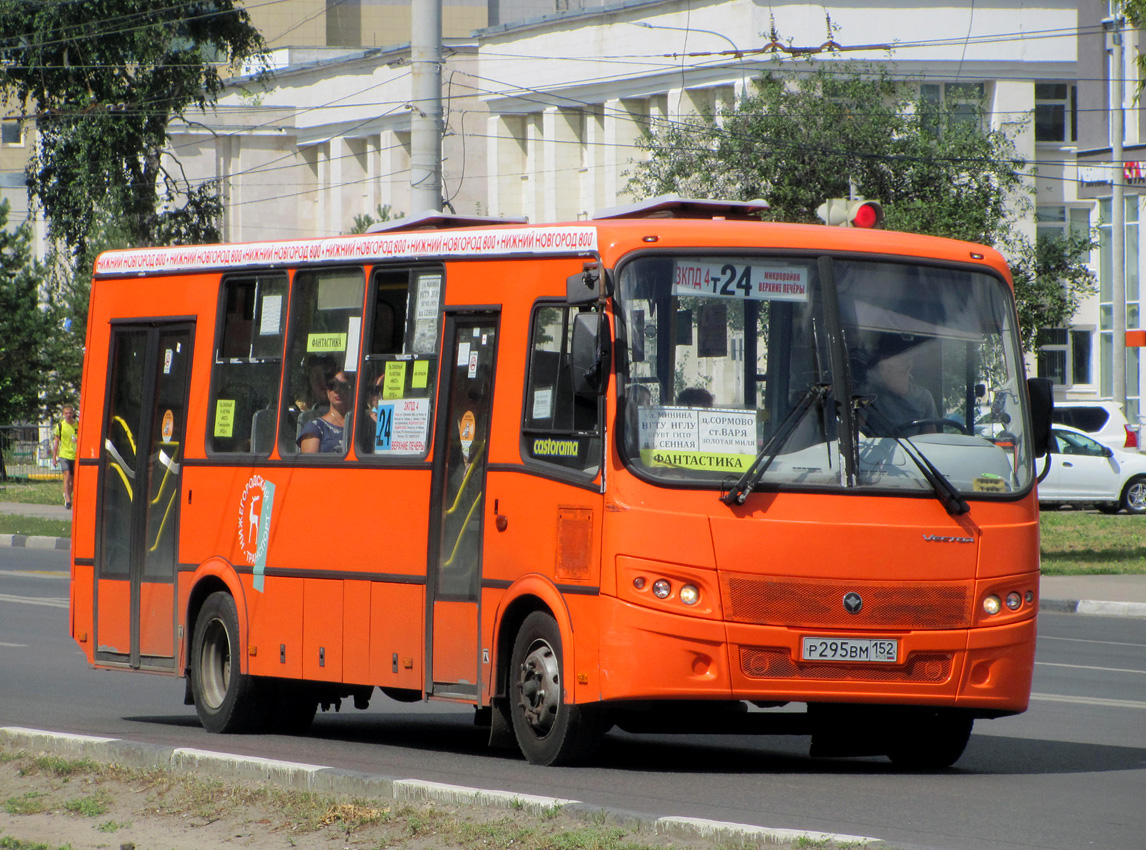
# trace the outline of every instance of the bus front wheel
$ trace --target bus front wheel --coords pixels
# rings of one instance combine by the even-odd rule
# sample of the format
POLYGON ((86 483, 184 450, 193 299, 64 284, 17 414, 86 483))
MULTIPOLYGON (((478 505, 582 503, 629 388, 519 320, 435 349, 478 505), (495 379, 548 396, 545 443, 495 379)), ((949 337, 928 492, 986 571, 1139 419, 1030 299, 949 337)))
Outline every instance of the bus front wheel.
POLYGON ((509 691, 511 720, 517 743, 526 759, 532 764, 553 765, 568 764, 587 759, 595 752, 604 731, 600 707, 569 704, 565 699, 561 633, 555 621, 548 613, 536 611, 526 617, 515 639, 511 657, 509 691))
POLYGON ((191 670, 194 701, 201 724, 208 732, 223 733, 253 731, 261 726, 268 706, 258 678, 240 673, 239 629, 236 605, 230 594, 216 591, 205 600, 196 622, 192 645, 191 670))

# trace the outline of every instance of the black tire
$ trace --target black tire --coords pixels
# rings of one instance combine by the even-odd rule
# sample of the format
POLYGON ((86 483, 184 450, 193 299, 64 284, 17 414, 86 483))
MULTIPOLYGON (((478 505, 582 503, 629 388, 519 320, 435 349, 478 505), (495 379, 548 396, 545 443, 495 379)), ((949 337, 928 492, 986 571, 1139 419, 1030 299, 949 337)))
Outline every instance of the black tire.
POLYGON ((604 733, 603 712, 600 706, 571 705, 565 700, 561 634, 555 620, 546 612, 536 611, 526 617, 515 639, 511 659, 508 687, 511 720, 518 747, 531 764, 550 765, 572 764, 590 758, 596 750, 604 733))
POLYGON ((967 712, 947 709, 915 709, 896 718, 896 723, 889 730, 888 758, 897 766, 910 769, 933 770, 950 767, 962 756, 970 737, 974 720, 967 712))
POLYGON ((227 592, 215 592, 206 599, 196 622, 192 645, 191 670, 195 707, 202 726, 209 732, 233 733, 259 730, 265 720, 268 706, 265 683, 257 678, 239 672, 240 649, 237 610, 233 598, 227 592))
POLYGON ((1136 515, 1146 514, 1146 477, 1140 475, 1130 480, 1123 489, 1120 501, 1120 507, 1128 513, 1136 515))

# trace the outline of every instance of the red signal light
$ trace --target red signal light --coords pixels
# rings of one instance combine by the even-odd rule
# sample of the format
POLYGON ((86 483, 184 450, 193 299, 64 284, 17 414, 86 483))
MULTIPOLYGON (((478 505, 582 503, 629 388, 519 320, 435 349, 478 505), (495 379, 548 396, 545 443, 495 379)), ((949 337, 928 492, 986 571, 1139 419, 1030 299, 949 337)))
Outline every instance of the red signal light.
POLYGON ((829 199, 818 207, 817 214, 827 225, 871 229, 881 228, 884 218, 882 206, 878 201, 869 200, 829 199))
POLYGON ((852 226, 859 228, 874 228, 878 226, 882 218, 881 212, 875 204, 871 203, 864 203, 854 210, 853 215, 851 220, 852 226))

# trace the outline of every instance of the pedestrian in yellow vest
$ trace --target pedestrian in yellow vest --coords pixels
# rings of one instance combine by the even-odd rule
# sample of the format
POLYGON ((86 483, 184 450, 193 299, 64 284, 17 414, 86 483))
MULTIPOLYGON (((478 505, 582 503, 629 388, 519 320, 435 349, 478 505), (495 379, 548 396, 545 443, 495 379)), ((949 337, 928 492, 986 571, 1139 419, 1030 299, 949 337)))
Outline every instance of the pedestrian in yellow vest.
POLYGON ((63 473, 63 492, 65 508, 71 509, 73 478, 77 447, 78 420, 74 406, 66 403, 62 409, 62 419, 58 421, 53 428, 52 459, 53 465, 59 460, 63 473))

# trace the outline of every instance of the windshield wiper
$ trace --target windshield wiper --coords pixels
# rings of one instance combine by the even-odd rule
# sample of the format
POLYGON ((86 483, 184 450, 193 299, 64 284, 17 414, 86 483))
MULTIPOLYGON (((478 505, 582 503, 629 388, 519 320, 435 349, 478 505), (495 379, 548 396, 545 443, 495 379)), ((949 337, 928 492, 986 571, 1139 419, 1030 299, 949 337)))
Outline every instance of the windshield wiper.
POLYGON ((762 448, 753 463, 728 491, 720 496, 720 500, 727 505, 742 504, 783 447, 790 435, 803 420, 810 409, 830 392, 831 388, 830 384, 814 384, 804 391, 796 405, 788 414, 762 448))
POLYGON ((970 507, 959 491, 911 440, 879 410, 872 406, 873 397, 854 396, 853 400, 857 405, 863 407, 865 415, 869 415, 881 426, 888 431, 918 468, 947 512, 953 516, 963 515, 969 511, 970 507))

